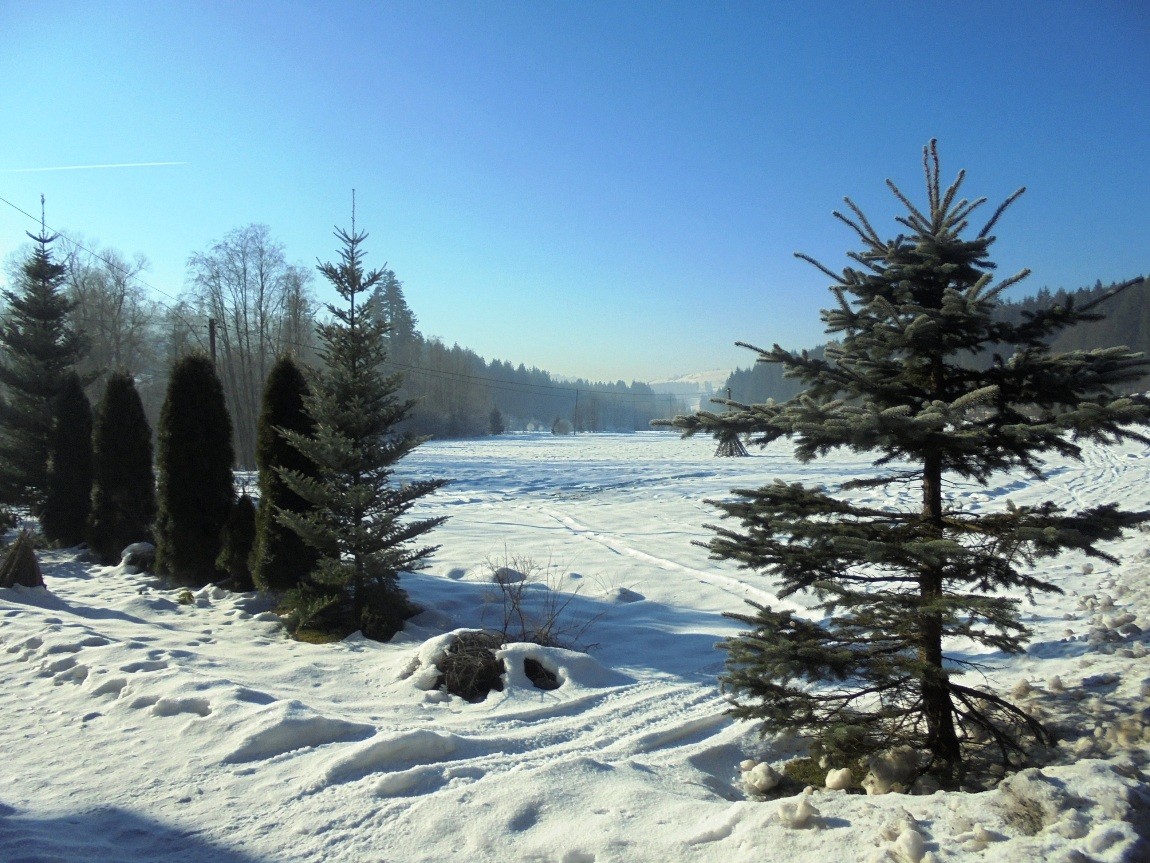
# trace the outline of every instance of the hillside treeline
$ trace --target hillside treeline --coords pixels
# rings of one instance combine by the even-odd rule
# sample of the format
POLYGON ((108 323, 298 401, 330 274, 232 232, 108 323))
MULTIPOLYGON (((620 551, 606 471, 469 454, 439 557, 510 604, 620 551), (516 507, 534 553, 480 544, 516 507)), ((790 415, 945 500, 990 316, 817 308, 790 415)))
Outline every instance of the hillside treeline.
MULTIPOLYGON (((65 290, 74 305, 71 317, 88 350, 78 367, 91 398, 98 401, 109 373, 123 370, 134 378, 150 425, 156 428, 170 370, 179 358, 195 351, 213 353, 234 428, 237 467, 254 468, 258 417, 265 381, 278 356, 289 354, 316 371, 323 367, 314 328, 328 313, 313 293, 314 269, 288 262, 284 245, 275 239, 266 225, 255 224, 236 229, 188 258, 185 288, 181 296, 160 296, 143 281, 149 265, 145 256, 132 257, 76 236, 62 236, 54 251, 66 270, 65 290)), ((471 350, 422 335, 396 273, 389 271, 363 309, 384 319, 389 326, 387 370, 403 375, 402 395, 417 402, 404 425, 417 433, 443 437, 468 437, 515 430, 628 431, 647 428, 652 419, 670 417, 683 410, 681 403, 640 383, 558 380, 545 371, 495 359, 488 361, 471 350)), ((9 283, 28 253, 23 248, 7 264, 9 283)))
MULTIPOLYGON (((1049 346, 1056 352, 1064 352, 1122 346, 1150 355, 1150 289, 1144 285, 1129 289, 1102 303, 1098 310, 1106 315, 1102 320, 1082 323, 1058 332, 1049 346)), ((756 363, 750 367, 735 369, 728 378, 720 395, 725 396, 725 389, 730 387, 732 400, 745 404, 761 404, 770 399, 782 401, 799 394, 803 386, 795 380, 784 377, 782 366, 774 363, 756 363)), ((1001 303, 996 312, 995 319, 1013 323, 1021 322, 1025 314, 1070 301, 1079 308, 1105 295, 1115 284, 1104 285, 1099 281, 1093 286, 1072 291, 1041 289, 1034 295, 1001 303)), ((1131 387, 1131 391, 1142 391, 1150 388, 1150 378, 1146 378, 1131 387)), ((808 352, 815 357, 824 357, 824 346, 818 346, 808 352)), ((990 354, 972 360, 973 365, 990 361, 990 354)))
POLYGON ((417 433, 445 437, 473 437, 503 430, 608 431, 631 431, 647 428, 652 419, 670 417, 683 406, 675 398, 655 393, 647 384, 621 381, 610 383, 576 380, 558 380, 546 371, 496 359, 488 361, 471 350, 455 345, 449 348, 440 339, 424 337, 416 327, 416 317, 406 302, 399 279, 389 270, 387 282, 376 294, 370 307, 388 323, 387 347, 388 359, 385 366, 404 376, 402 395, 418 400, 407 425, 417 433))

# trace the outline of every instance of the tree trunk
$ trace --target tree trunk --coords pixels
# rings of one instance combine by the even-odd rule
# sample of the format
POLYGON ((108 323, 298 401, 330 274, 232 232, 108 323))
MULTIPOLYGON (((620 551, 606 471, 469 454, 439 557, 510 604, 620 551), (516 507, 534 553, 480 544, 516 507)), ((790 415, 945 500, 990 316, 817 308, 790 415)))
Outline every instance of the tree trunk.
MULTIPOLYGON (((943 668, 942 639, 943 626, 941 613, 924 611, 920 615, 920 658, 924 665, 922 681, 923 710, 927 724, 927 747, 934 761, 940 764, 939 779, 946 784, 956 785, 961 779, 962 769, 960 748, 956 732, 947 674, 943 668)), ((924 465, 923 484, 924 499, 923 520, 931 531, 942 537, 942 486, 941 453, 932 452, 927 455, 924 465)), ((921 602, 925 605, 941 597, 943 592, 941 566, 929 566, 922 570, 919 581, 921 602)))

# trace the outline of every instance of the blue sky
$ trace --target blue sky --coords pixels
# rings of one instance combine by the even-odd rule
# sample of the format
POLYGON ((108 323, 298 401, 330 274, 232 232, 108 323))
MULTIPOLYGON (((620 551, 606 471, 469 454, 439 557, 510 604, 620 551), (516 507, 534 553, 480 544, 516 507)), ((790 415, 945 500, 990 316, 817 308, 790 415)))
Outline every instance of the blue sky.
MULTIPOLYGON (((830 302, 826 278, 792 255, 802 250, 840 269, 854 236, 830 215, 849 194, 884 233, 897 234, 887 176, 921 201, 921 147, 937 136, 946 178, 967 168, 966 193, 996 203, 1022 184, 1029 190, 997 227, 1000 271, 1033 268, 1029 290, 1115 280, 1150 272, 1150 7, 1138 2, 896 3, 539 2, 401 3, 29 2, 0 3, 0 197, 32 213, 45 193, 49 224, 152 261, 145 280, 169 296, 182 293, 187 258, 235 227, 262 221, 285 244, 290 261, 308 264, 337 257, 332 227, 348 225, 353 187, 370 263, 395 269, 423 332, 497 358, 588 378, 640 380, 751 363, 735 340, 802 348, 822 341, 818 310, 830 302), (170 166, 29 172, 27 168, 179 161, 170 166)), ((11 254, 36 224, 0 202, 0 256, 11 254)))

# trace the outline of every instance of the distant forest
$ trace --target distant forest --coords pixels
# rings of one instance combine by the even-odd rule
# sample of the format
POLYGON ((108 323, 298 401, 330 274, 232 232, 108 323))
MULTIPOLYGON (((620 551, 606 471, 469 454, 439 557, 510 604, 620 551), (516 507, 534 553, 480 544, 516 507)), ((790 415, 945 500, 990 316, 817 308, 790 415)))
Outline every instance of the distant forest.
POLYGON ((559 433, 608 431, 627 432, 648 428, 652 419, 669 417, 683 411, 682 403, 675 397, 657 393, 645 383, 601 382, 555 379, 549 372, 495 359, 488 361, 471 350, 455 345, 449 348, 439 339, 424 337, 416 328, 414 316, 406 306, 399 283, 392 274, 386 289, 377 296, 376 306, 391 325, 388 341, 388 366, 404 376, 403 394, 417 400, 409 426, 418 433, 447 437, 474 437, 504 430, 541 430, 559 433))
MULTIPOLYGON (((1098 311, 1106 316, 1102 321, 1084 323, 1059 333, 1050 346, 1058 352, 1122 346, 1150 355, 1150 286, 1145 283, 1130 288, 1099 306, 1098 311)), ((771 398, 781 401, 797 395, 803 386, 795 380, 784 377, 782 367, 775 363, 754 363, 751 367, 736 369, 728 378, 719 396, 725 397, 728 387, 733 400, 745 404, 762 403, 771 398)), ((1020 322, 1024 313, 1066 302, 1069 298, 1079 307, 1101 296, 1114 287, 1097 281, 1094 286, 1073 291, 1040 289, 1037 294, 1017 301, 1009 300, 999 305, 998 314, 1003 321, 1020 322)), ((1150 388, 1150 377, 1130 389, 1140 391, 1150 388)), ((824 345, 808 350, 815 358, 824 356, 824 345)))
MULTIPOLYGON (((149 263, 140 255, 130 258, 114 248, 99 249, 81 237, 63 235, 51 244, 51 255, 66 268, 65 289, 73 304, 72 321, 87 342, 87 352, 79 364, 91 400, 100 400, 108 373, 119 370, 132 374, 152 428, 156 428, 172 365, 183 355, 196 351, 212 354, 224 389, 232 424, 237 465, 254 468, 256 431, 265 380, 278 355, 290 352, 306 366, 322 366, 314 324, 328 315, 313 293, 314 268, 287 263, 284 247, 263 224, 253 224, 233 230, 188 259, 185 291, 177 298, 143 281, 149 263)), ((468 437, 519 430, 540 430, 567 433, 648 429, 651 420, 686 412, 682 401, 641 383, 560 380, 545 371, 495 359, 488 361, 469 349, 421 334, 396 273, 384 268, 384 279, 361 312, 382 317, 389 324, 387 369, 403 376, 402 396, 417 402, 405 426, 412 432, 440 437, 468 437)), ((4 263, 9 286, 18 284, 21 267, 32 249, 26 246, 4 263)))

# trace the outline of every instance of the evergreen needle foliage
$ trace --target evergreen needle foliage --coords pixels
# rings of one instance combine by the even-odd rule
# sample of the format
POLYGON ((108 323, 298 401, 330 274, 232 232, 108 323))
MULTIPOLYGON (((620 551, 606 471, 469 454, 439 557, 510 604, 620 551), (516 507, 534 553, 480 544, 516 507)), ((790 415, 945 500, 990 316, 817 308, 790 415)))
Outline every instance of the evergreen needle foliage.
POLYGON ((160 419, 158 434, 158 514, 155 527, 157 572, 173 577, 177 582, 195 587, 204 586, 222 575, 215 565, 222 545, 221 532, 231 513, 235 499, 230 419, 226 408, 222 386, 210 358, 200 354, 185 356, 174 365, 160 419))
POLYGON ((231 577, 230 589, 239 592, 253 590, 253 581, 249 563, 255 539, 256 529, 256 509, 252 498, 245 493, 240 496, 233 507, 222 533, 222 547, 216 566, 231 577))
POLYGON ((122 371, 110 375, 94 421, 93 438, 93 473, 92 505, 88 528, 89 546, 104 565, 117 563, 124 548, 134 543, 152 539, 151 527, 156 515, 156 491, 151 430, 132 376, 122 371))
POLYGON ((66 375, 85 352, 84 342, 69 324, 68 317, 75 306, 62 291, 66 268, 52 259, 51 246, 56 237, 28 235, 38 244, 22 267, 17 290, 3 292, 8 307, 0 332, 0 380, 7 396, 0 404, 0 502, 29 507, 34 515, 39 515, 47 493, 50 449, 55 418, 56 402, 66 375))
POLYGON ((87 521, 91 507, 91 496, 93 480, 92 411, 79 376, 73 371, 65 377, 57 402, 55 426, 50 453, 49 482, 45 504, 40 519, 44 536, 50 542, 65 548, 84 542, 87 521))
POLYGON ((309 390, 302 370, 290 356, 283 356, 274 364, 266 382, 258 428, 256 457, 259 470, 260 505, 256 515, 256 540, 252 555, 251 571, 256 586, 262 590, 289 590, 302 584, 318 561, 317 550, 303 542, 296 532, 284 526, 275 516, 280 512, 306 513, 311 505, 288 487, 280 476, 280 470, 295 472, 315 479, 317 466, 284 438, 284 432, 293 432, 309 437, 315 427, 305 408, 304 400, 309 390))
POLYGON ((731 411, 680 417, 672 423, 686 433, 749 434, 757 445, 792 437, 799 460, 808 461, 840 447, 876 453, 877 476, 846 483, 836 492, 778 481, 715 504, 739 528, 713 525, 712 556, 777 576, 780 597, 803 591, 815 595, 823 621, 756 605, 754 614, 734 615, 751 629, 724 644, 729 653, 724 684, 735 696, 734 715, 761 720, 763 733, 797 732, 812 736, 821 750, 848 758, 905 744, 924 754, 919 768, 949 787, 981 781, 992 762, 1006 769, 1024 762, 1032 747, 1051 740, 1042 725, 1006 698, 956 678, 965 666, 944 654, 945 640, 962 637, 1003 652, 1021 652, 1028 634, 1018 618, 1021 596, 1059 589, 1034 573, 1034 562, 1069 549, 1111 560, 1097 545, 1150 518, 1150 513, 1124 511, 1112 504, 1070 513, 1049 502, 986 513, 962 509, 964 498, 944 496, 945 476, 986 483, 996 471, 1023 471, 1040 478, 1045 453, 1078 458, 1082 441, 1148 440, 1136 427, 1150 418, 1147 398, 1118 396, 1119 387, 1147 373, 1148 361, 1122 348, 1052 354, 1046 344, 1059 330, 1099 318, 1098 303, 1142 279, 1125 284, 1085 307, 1066 302, 1006 324, 991 315, 1004 290, 1027 276, 1027 270, 995 283, 988 253, 995 223, 1021 190, 1001 205, 973 237, 968 221, 985 200, 959 199, 963 173, 947 189, 941 186, 936 144, 923 148, 928 204, 921 210, 888 181, 907 213, 897 219, 906 233, 882 240, 860 209, 847 198, 850 215, 834 214, 862 240, 851 265, 838 274, 800 254, 833 280, 834 307, 821 314, 833 339, 824 357, 755 348, 760 362, 777 363, 806 390, 781 404, 729 404, 731 411), (921 489, 922 509, 873 508, 851 500, 850 489, 909 483, 921 489), (971 362, 978 354, 993 356, 990 364, 971 362))
POLYGON ((324 263, 318 269, 347 303, 346 308, 329 305, 333 320, 318 327, 324 370, 315 381, 305 403, 316 428, 309 434, 284 429, 286 440, 318 467, 318 478, 297 470, 279 469, 285 485, 312 505, 306 513, 280 509, 277 517, 322 555, 312 578, 316 585, 346 600, 346 621, 351 630, 361 628, 365 636, 387 641, 398 630, 410 609, 398 582, 399 572, 418 568, 435 548, 414 546, 412 542, 445 519, 403 520, 417 500, 443 486, 444 480, 423 480, 397 484, 392 477, 397 463, 424 440, 396 429, 414 404, 398 397, 401 375, 383 375, 386 325, 365 300, 386 276, 385 270, 364 271, 362 244, 367 234, 352 232, 336 231, 343 244, 340 264, 324 263))

